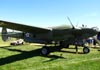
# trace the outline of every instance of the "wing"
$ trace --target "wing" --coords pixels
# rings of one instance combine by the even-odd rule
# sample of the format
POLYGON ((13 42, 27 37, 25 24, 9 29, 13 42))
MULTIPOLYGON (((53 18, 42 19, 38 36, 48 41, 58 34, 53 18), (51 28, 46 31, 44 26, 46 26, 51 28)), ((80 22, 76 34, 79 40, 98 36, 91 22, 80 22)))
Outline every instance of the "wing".
POLYGON ((30 26, 22 24, 15 23, 6 21, 0 20, 0 27, 3 27, 16 30, 25 32, 34 33, 38 33, 36 34, 42 33, 46 33, 50 31, 50 29, 46 29, 32 26, 30 26))

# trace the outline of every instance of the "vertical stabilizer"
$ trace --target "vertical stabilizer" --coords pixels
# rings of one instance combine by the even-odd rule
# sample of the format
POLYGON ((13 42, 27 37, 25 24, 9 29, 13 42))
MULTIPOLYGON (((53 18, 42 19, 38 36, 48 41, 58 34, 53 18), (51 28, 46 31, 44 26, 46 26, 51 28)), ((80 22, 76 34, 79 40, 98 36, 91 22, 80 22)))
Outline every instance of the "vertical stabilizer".
POLYGON ((2 29, 2 39, 3 41, 7 41, 8 39, 7 30, 4 26, 2 29))

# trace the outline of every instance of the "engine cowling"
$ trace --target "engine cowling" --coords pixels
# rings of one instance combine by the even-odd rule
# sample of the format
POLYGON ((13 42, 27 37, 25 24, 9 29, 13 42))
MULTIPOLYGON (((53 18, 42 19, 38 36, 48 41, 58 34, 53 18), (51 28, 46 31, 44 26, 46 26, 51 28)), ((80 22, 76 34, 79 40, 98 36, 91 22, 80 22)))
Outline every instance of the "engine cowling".
POLYGON ((7 33, 7 29, 3 27, 2 29, 2 33, 1 37, 2 35, 2 40, 5 41, 7 41, 9 37, 8 37, 7 33))

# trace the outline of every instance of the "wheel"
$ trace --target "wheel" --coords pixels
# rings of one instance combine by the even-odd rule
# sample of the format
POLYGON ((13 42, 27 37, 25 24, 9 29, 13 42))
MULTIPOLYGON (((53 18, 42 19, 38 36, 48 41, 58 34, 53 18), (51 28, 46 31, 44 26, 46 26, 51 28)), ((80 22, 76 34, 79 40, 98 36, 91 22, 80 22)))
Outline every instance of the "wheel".
POLYGON ((41 49, 41 54, 44 55, 44 56, 49 54, 50 52, 50 51, 49 47, 45 46, 41 49))
POLYGON ((83 53, 87 54, 88 52, 89 54, 90 50, 88 47, 84 47, 83 49, 83 53))

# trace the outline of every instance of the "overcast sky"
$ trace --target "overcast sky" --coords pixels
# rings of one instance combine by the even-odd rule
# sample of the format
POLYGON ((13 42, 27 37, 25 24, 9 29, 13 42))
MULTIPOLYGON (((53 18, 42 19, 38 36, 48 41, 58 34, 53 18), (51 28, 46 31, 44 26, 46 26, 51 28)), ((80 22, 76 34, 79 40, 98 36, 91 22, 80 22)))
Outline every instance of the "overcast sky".
POLYGON ((48 27, 61 25, 66 24, 70 25, 69 21, 67 20, 67 16, 69 16, 72 22, 76 27, 77 23, 79 27, 80 26, 83 24, 87 25, 88 27, 92 27, 96 26, 100 27, 100 0, 0 0, 0 20, 4 20, 8 21, 15 22, 23 24, 35 26, 42 27, 48 27))

